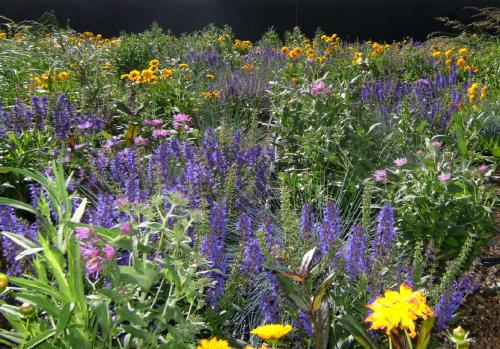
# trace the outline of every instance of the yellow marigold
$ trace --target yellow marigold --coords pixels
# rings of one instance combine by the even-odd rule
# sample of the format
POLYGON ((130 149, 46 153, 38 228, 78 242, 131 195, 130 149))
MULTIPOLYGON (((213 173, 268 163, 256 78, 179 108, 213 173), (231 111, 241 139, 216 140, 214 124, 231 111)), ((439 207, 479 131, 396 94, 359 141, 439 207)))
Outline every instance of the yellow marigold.
POLYGON ((453 49, 450 49, 446 51, 445 54, 446 58, 450 58, 453 52, 453 49))
POLYGON ((433 52, 432 53, 432 57, 437 58, 441 57, 442 54, 441 51, 435 51, 433 52))
POLYGON ((255 66, 251 64, 246 64, 241 67, 244 70, 251 70, 255 69, 255 66))
POLYGON ((306 55, 309 56, 314 55, 315 53, 313 49, 312 48, 308 48, 306 52, 306 55))
POLYGON ((159 80, 157 76, 154 75, 147 80, 152 84, 154 84, 158 83, 158 79, 159 80))
POLYGON ((178 67, 183 68, 189 68, 189 65, 185 63, 182 63, 178 65, 180 66, 178 67))
POLYGON ((96 37, 97 40, 102 40, 102 34, 97 34, 96 37))
POLYGON ((466 62, 464 58, 465 57, 462 57, 458 59, 457 62, 457 66, 460 67, 464 67, 466 62))
POLYGON ((281 51, 282 54, 288 54, 289 50, 290 51, 288 47, 284 46, 285 47, 282 47, 280 51, 281 51))
POLYGON ((151 65, 148 69, 154 73, 158 72, 159 68, 159 66, 157 65, 151 65))
POLYGON ((128 79, 130 78, 130 75, 128 74, 122 74, 120 77, 121 80, 128 79))
POLYGON ((215 337, 214 337, 209 340, 207 339, 202 339, 196 349, 230 349, 228 342, 224 340, 219 340, 215 337))
POLYGON ((468 49, 466 48, 461 48, 458 52, 459 55, 466 55, 468 53, 468 49))
POLYGON ((160 64, 159 60, 155 59, 154 59, 149 62, 149 66, 158 66, 160 64))
POLYGON ((144 69, 143 71, 142 69, 141 76, 146 79, 150 79, 154 74, 151 70, 148 69, 144 69))
POLYGON ((68 80, 69 76, 68 72, 64 71, 61 71, 58 75, 58 79, 62 81, 68 80))
POLYGON ((87 36, 88 37, 92 37, 94 34, 93 33, 89 31, 85 31, 84 33, 83 31, 83 35, 87 36))
POLYGON ((225 43, 226 41, 226 37, 224 36, 219 36, 218 40, 221 45, 225 43))
POLYGON ((450 66, 453 61, 452 59, 446 59, 445 64, 448 66, 450 66))
POLYGON ((251 331, 252 334, 256 335, 262 339, 266 341, 275 341, 279 340, 288 334, 293 329, 291 325, 273 324, 266 324, 268 325, 263 325, 256 328, 251 331))
POLYGON ((163 69, 160 74, 162 78, 168 78, 172 76, 174 71, 171 69, 163 69))
POLYGON ((133 70, 129 72, 129 78, 135 81, 137 81, 139 79, 141 75, 139 71, 137 70, 133 70))
POLYGON ((370 329, 375 330, 385 329, 387 335, 397 328, 409 330, 409 334, 413 339, 416 335, 415 328, 415 321, 419 318, 425 319, 434 316, 433 310, 427 305, 425 295, 420 291, 413 292, 409 285, 401 284, 399 291, 386 290, 383 297, 379 297, 372 303, 366 306, 374 312, 366 318, 364 322, 372 322, 370 329))
POLYGON ((214 75, 212 74, 206 74, 206 78, 210 80, 214 79, 214 75))

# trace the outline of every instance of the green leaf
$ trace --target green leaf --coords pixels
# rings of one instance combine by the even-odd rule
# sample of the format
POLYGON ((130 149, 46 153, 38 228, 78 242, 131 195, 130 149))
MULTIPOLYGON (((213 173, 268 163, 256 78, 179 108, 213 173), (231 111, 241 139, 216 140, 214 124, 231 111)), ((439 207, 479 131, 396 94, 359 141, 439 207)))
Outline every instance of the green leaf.
POLYGON ((59 314, 58 321, 56 329, 56 337, 60 335, 64 330, 71 316, 71 312, 72 312, 74 308, 74 304, 72 303, 68 303, 64 305, 59 314))
POLYGON ((70 301, 65 295, 53 288, 49 286, 44 282, 34 279, 26 279, 22 278, 10 277, 10 281, 14 284, 20 287, 23 287, 31 291, 40 292, 44 294, 52 297, 62 302, 66 303, 70 301))
POLYGON ((22 302, 26 302, 31 304, 35 304, 41 309, 42 309, 48 313, 53 316, 58 316, 60 310, 47 298, 43 295, 39 294, 34 294, 22 293, 15 298, 22 302))
POLYGON ((329 336, 331 321, 331 317, 330 306, 326 300, 321 303, 318 314, 317 313, 319 338, 320 338, 321 342, 319 346, 322 349, 328 349, 329 336))
POLYGON ((23 249, 27 250, 39 247, 33 242, 18 234, 13 233, 4 231, 1 234, 8 238, 18 245, 22 247, 23 249))
POLYGON ((0 197, 0 205, 6 205, 14 208, 17 209, 23 210, 34 214, 38 216, 40 212, 32 206, 23 202, 16 200, 8 198, 2 197, 0 197))
POLYGON ((334 278, 334 274, 332 273, 326 278, 318 288, 318 289, 315 296, 314 296, 312 308, 313 308, 313 311, 317 311, 320 307, 322 303, 322 300, 326 292, 329 288, 332 283, 334 278))
POLYGON ((436 318, 432 317, 430 317, 423 321, 423 322, 419 331, 417 343, 414 349, 425 349, 427 348, 429 344, 431 331, 436 321, 436 318))
POLYGON ((380 348, 378 344, 363 326, 349 314, 346 314, 339 316, 339 320, 343 326, 354 338, 363 348, 368 349, 378 349, 380 348))
POLYGON ((24 344, 23 349, 29 349, 34 347, 40 344, 46 340, 47 339, 55 335, 56 331, 55 329, 49 329, 34 337, 30 340, 24 344))
POLYGON ((263 267, 277 272, 290 279, 294 281, 300 282, 302 283, 305 279, 302 275, 291 272, 284 268, 278 266, 266 264, 264 264, 263 267))
POLYGON ((134 115, 132 111, 122 102, 117 102, 116 106, 117 110, 122 112, 128 115, 132 116, 134 115))
MULTIPOLYGON (((10 341, 11 342, 18 344, 21 344, 23 340, 23 333, 19 333, 11 332, 1 329, 0 332, 0 336, 10 341)), ((4 344, 10 345, 13 343, 5 343, 4 344)))
POLYGON ((280 274, 275 274, 278 280, 284 289, 287 297, 300 309, 304 311, 309 311, 309 305, 305 297, 300 293, 300 289, 291 280, 280 274))
POLYGON ((140 327, 147 327, 147 322, 142 318, 134 312, 127 309, 121 307, 116 309, 116 314, 120 317, 119 322, 125 321, 129 321, 131 324, 136 325, 140 327))
POLYGON ((300 274, 305 278, 307 277, 311 268, 311 264, 313 260, 317 250, 317 247, 313 248, 307 252, 305 254, 302 259, 302 261, 300 269, 300 274))
POLYGON ((49 268, 56 280, 60 291, 69 299, 73 299, 72 294, 69 285, 68 281, 64 272, 63 267, 60 263, 60 259, 53 250, 53 249, 48 243, 45 239, 40 237, 40 242, 44 250, 44 256, 49 268))
POLYGON ((126 280, 140 286, 144 291, 148 291, 151 287, 155 281, 158 274, 157 271, 151 268, 150 269, 146 269, 141 273, 131 266, 118 266, 122 277, 126 280))
POLYGON ((103 338, 107 338, 109 336, 109 332, 111 328, 111 318, 109 312, 108 307, 106 303, 101 301, 96 305, 94 305, 94 309, 97 315, 97 319, 99 323, 102 332, 102 336, 103 338))
POLYGON ((77 209, 76 210, 71 219, 71 222, 75 223, 79 223, 85 211, 87 200, 88 199, 84 198, 77 209))

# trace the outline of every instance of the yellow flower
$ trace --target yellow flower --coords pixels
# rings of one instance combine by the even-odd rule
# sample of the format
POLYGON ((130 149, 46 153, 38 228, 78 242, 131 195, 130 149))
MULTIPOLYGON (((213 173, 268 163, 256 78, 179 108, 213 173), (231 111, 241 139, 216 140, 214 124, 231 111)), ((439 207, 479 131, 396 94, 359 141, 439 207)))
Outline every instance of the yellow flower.
POLYGON ((454 49, 450 49, 446 51, 445 54, 446 58, 450 58, 451 54, 452 56, 453 50, 454 49))
POLYGON ((291 80, 292 85, 295 86, 296 86, 298 82, 298 78, 294 77, 292 77, 291 80))
POLYGON ((460 67, 464 67, 466 62, 465 61, 464 57, 462 57, 458 59, 457 62, 457 66, 460 67))
POLYGON ((212 74, 206 74, 206 78, 210 80, 214 79, 214 75, 212 74))
POLYGON ((103 64, 103 66, 101 66, 105 69, 109 69, 112 68, 113 65, 112 64, 108 62, 108 63, 103 64))
POLYGON ((469 97, 469 101, 472 103, 474 103, 476 99, 477 91, 479 86, 478 83, 474 83, 468 88, 467 92, 469 97))
POLYGON ((220 36, 218 39, 218 40, 221 45, 225 43, 226 41, 226 37, 224 36, 220 36))
POLYGON ((466 48, 461 48, 458 52, 459 55, 466 55, 468 53, 468 49, 466 48))
POLYGON ((244 70, 251 70, 255 69, 255 66, 251 64, 246 64, 241 67, 244 70))
POLYGON ((483 100, 486 98, 487 90, 487 86, 485 85, 481 88, 480 99, 483 100))
POLYGON ((3 40, 7 38, 7 33, 3 32, 0 32, 0 40, 3 40))
POLYGON ((87 36, 88 37, 92 37, 93 35, 93 33, 89 31, 85 31, 84 33, 83 31, 83 35, 87 36))
POLYGON ((251 331, 252 334, 256 335, 262 339, 268 341, 279 340, 288 334, 293 329, 291 325, 273 324, 266 324, 268 325, 263 325, 256 328, 251 331))
POLYGON ((326 57, 324 56, 318 56, 317 58, 316 56, 316 61, 320 63, 322 63, 326 61, 326 57))
POLYGON ((228 342, 224 340, 219 340, 215 337, 214 337, 209 340, 207 339, 202 339, 196 349, 230 349, 228 342))
POLYGON ((128 74, 122 74, 120 77, 121 80, 128 79, 130 78, 130 75, 128 74))
POLYGON ((142 69, 141 76, 146 79, 150 79, 154 74, 151 70, 147 69, 143 70, 142 69))
POLYGON ((149 62, 149 66, 158 66, 160 64, 159 60, 155 59, 154 59, 149 62))
POLYGON ((409 334, 413 339, 416 335, 415 328, 415 321, 419 318, 425 319, 429 317, 433 317, 434 313, 431 308, 427 305, 425 295, 420 291, 413 292, 409 286, 402 284, 399 291, 386 290, 383 297, 379 297, 372 303, 366 306, 374 312, 366 318, 365 322, 372 322, 371 330, 385 329, 387 335, 391 334, 391 332, 399 328, 409 330, 409 334))
POLYGON ((180 66, 178 67, 183 68, 189 68, 189 65, 185 63, 182 63, 178 65, 180 66))
POLYGON ((355 52, 354 57, 353 61, 352 59, 352 64, 361 64, 362 62, 362 53, 358 52, 355 52))
POLYGON ((289 48, 285 46, 283 47, 282 47, 280 51, 281 51, 282 54, 288 54, 289 50, 289 48))
POLYGON ((174 71, 171 69, 163 69, 160 74, 162 78, 168 78, 172 76, 174 71))
POLYGON ((435 51, 432 53, 432 57, 437 58, 441 57, 441 53, 442 55, 441 51, 435 51))
POLYGON ((58 78, 59 80, 64 81, 68 79, 69 77, 69 76, 68 72, 64 71, 63 71, 58 74, 58 78))
POLYGON ((218 91, 206 91, 201 93, 200 96, 205 98, 208 99, 218 99, 220 96, 220 92, 218 91))
POLYGON ((153 76, 149 78, 149 82, 152 84, 154 84, 158 83, 158 77, 154 75, 153 76))
POLYGON ((159 66, 157 65, 151 65, 148 69, 154 73, 158 72, 159 66))
POLYGON ((139 71, 137 70, 133 70, 129 72, 129 78, 135 81, 137 81, 140 77, 141 76, 139 71))

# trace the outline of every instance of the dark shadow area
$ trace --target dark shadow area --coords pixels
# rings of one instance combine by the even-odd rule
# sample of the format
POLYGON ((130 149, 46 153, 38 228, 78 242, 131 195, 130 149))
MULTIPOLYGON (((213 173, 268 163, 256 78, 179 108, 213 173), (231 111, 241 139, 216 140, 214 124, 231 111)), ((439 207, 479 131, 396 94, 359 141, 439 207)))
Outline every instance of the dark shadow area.
POLYGON ((462 8, 467 6, 484 7, 498 5, 500 1, 495 0, 295 0, 0 0, 0 14, 15 21, 26 20, 36 20, 46 11, 53 11, 62 25, 67 24, 79 31, 90 31, 108 36, 117 35, 120 31, 141 32, 155 22, 177 34, 201 29, 210 23, 220 26, 226 24, 231 26, 239 38, 258 39, 271 25, 281 33, 298 25, 309 35, 313 34, 318 26, 328 33, 337 33, 344 38, 354 39, 397 40, 407 35, 422 41, 429 33, 445 29, 435 18, 445 16, 468 23, 473 12, 462 8))

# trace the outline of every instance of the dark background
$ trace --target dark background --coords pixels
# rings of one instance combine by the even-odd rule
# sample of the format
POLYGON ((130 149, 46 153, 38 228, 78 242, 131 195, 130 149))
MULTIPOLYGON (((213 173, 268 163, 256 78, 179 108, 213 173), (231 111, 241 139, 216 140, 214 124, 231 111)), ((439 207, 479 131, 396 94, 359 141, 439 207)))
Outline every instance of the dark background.
POLYGON ((53 10, 61 25, 68 24, 78 31, 90 31, 108 36, 117 35, 120 31, 141 32, 155 22, 177 34, 201 29, 211 22, 219 26, 229 24, 240 39, 258 39, 272 25, 281 33, 298 25, 310 36, 319 26, 327 33, 337 33, 344 38, 355 39, 398 40, 407 35, 420 40, 424 39, 429 33, 446 29, 435 17, 445 16, 468 23, 474 11, 462 9, 467 6, 485 7, 490 6, 500 6, 500 0, 0 0, 0 14, 17 22, 24 19, 37 20, 45 11, 53 10))

